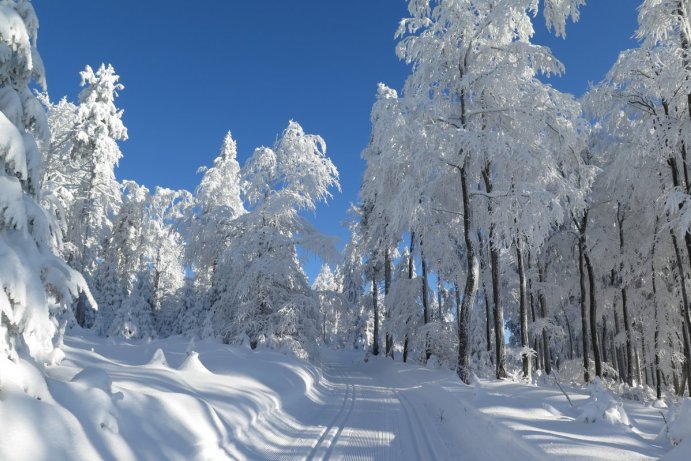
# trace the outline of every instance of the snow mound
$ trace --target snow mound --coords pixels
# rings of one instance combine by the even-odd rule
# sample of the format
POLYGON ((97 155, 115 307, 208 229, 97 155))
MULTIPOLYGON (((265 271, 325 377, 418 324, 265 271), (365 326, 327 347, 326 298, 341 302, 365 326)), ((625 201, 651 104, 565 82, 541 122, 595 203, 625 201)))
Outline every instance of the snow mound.
POLYGON ((157 348, 147 365, 154 367, 169 367, 165 354, 161 348, 157 348))
POLYGON ((687 397, 680 401, 679 404, 671 408, 668 414, 666 430, 667 436, 672 444, 677 445, 681 444, 684 440, 691 440, 691 398, 687 397))
POLYGON ((77 394, 83 399, 79 405, 80 409, 79 413, 86 415, 85 419, 89 420, 92 425, 115 434, 119 433, 117 413, 115 406, 116 402, 123 399, 123 394, 119 392, 114 394, 112 391, 112 381, 109 375, 103 370, 99 368, 87 367, 72 378, 71 382, 78 385, 81 390, 65 388, 63 392, 72 394, 72 400, 77 394))
POLYGON ((661 409, 666 409, 669 407, 668 406, 664 400, 660 399, 661 400, 654 400, 652 404, 653 409, 654 408, 661 409))
POLYGON ((626 382, 614 387, 616 391, 622 398, 645 403, 655 400, 656 396, 650 387, 639 384, 635 384, 634 386, 629 386, 626 382))
POLYGON ((630 421, 621 401, 613 397, 599 378, 597 378, 589 385, 590 397, 582 407, 580 419, 587 423, 605 422, 614 425, 619 425, 630 426, 630 421))
POLYGON ((43 400, 50 396, 43 373, 38 368, 33 360, 19 357, 15 360, 11 360, 0 354, 0 402, 2 399, 2 394, 3 388, 18 388, 32 398, 39 400, 43 400))
POLYGON ((74 376, 71 381, 77 383, 85 385, 86 387, 100 389, 108 394, 112 394, 112 381, 109 375, 103 370, 99 368, 87 367, 74 376))
POLYGON ((191 351, 182 363, 178 368, 178 370, 188 372, 192 372, 211 373, 203 364, 200 360, 197 352, 191 351))

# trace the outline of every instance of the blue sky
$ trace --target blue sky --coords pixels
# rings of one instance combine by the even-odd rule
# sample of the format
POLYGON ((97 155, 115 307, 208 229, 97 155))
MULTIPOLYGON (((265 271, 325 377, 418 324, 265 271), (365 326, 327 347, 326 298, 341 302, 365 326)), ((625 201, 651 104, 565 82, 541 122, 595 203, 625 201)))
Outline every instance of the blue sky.
MULTIPOLYGON (((314 220, 321 231, 347 241, 347 232, 341 227, 350 203, 355 202, 364 164, 359 157, 369 138, 369 114, 378 82, 400 89, 408 70, 395 56, 394 31, 407 10, 405 0, 249 0, 165 0, 33 0, 40 21, 39 50, 46 66, 50 96, 55 100, 65 95, 74 101, 79 90, 79 72, 87 63, 96 68, 101 62, 113 64, 126 88, 116 104, 125 110, 124 119, 131 139, 121 145, 124 156, 116 175, 121 179, 133 179, 149 187, 161 186, 194 190, 198 182, 197 167, 210 164, 217 154, 226 131, 230 130, 238 143, 239 159, 242 163, 257 145, 271 145, 291 118, 299 122, 307 132, 322 135, 327 143, 327 152, 340 170, 343 193, 336 193, 329 205, 320 207, 314 220)), ((637 0, 590 0, 582 12, 581 22, 568 26, 566 41, 547 35, 540 20, 535 41, 550 46, 567 67, 566 76, 550 80, 555 87, 580 96, 590 83, 600 81, 621 50, 634 46, 637 0)), ((307 266, 308 273, 315 271, 314 262, 307 266)))

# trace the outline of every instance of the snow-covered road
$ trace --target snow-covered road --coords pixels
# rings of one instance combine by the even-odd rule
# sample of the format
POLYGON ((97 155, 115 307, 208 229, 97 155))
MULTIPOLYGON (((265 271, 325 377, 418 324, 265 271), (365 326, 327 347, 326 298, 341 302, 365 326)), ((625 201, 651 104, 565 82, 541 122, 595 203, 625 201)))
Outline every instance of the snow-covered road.
MULTIPOLYGON (((304 416, 305 427, 280 459, 335 460, 435 460, 468 459, 537 460, 545 458, 544 454, 508 433, 496 435, 497 427, 478 411, 465 404, 461 388, 453 377, 447 374, 421 368, 407 368, 382 358, 374 359, 365 365, 358 354, 324 351, 323 383, 329 397, 328 402, 313 413, 304 416)), ((472 397, 472 391, 465 388, 465 397, 472 397)))
POLYGON ((417 407, 410 402, 405 390, 368 373, 360 367, 331 361, 324 366, 324 376, 333 394, 332 400, 322 410, 311 416, 311 426, 319 428, 317 439, 308 440, 309 453, 293 453, 298 459, 390 460, 413 459, 451 459, 446 447, 437 433, 430 433, 417 407))
POLYGON ((658 410, 631 401, 624 404, 633 424, 629 427, 584 423, 579 417, 578 408, 586 403, 587 395, 581 388, 568 390, 577 408, 572 408, 558 389, 495 381, 480 381, 471 386, 461 385, 453 372, 394 362, 381 356, 364 361, 362 352, 323 350, 321 368, 270 350, 257 351, 210 342, 191 344, 181 337, 135 344, 108 340, 87 335, 65 339, 66 358, 62 366, 47 369, 47 387, 29 365, 15 371, 27 377, 22 387, 6 387, 0 395, 0 421, 5 435, 0 440, 0 459, 11 461, 112 460, 123 461, 154 460, 209 461, 240 459, 257 460, 515 460, 656 460, 671 448, 656 437, 663 424, 658 410), (45 428, 46 437, 37 435, 39 428, 45 428))

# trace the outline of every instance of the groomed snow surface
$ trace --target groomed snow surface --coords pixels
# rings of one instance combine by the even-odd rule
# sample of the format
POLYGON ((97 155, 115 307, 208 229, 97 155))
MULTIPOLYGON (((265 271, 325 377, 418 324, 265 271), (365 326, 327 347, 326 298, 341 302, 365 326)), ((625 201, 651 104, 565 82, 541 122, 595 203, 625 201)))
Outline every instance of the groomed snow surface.
MULTIPOLYGON (((573 408, 557 386, 532 386, 519 383, 477 380, 471 387, 460 384, 452 372, 398 363, 381 357, 364 359, 362 352, 322 350, 321 368, 272 351, 229 346, 213 342, 192 343, 180 337, 151 342, 127 343, 85 335, 65 337, 66 358, 61 366, 48 367, 46 382, 39 371, 24 361, 18 366, 4 361, 0 395, 0 460, 8 460, 185 460, 267 459, 436 460, 452 459, 473 460, 600 460, 691 459, 691 441, 687 438, 675 449, 668 438, 660 409, 634 402, 613 400, 604 388, 565 389, 573 401, 573 408)), ((682 431, 691 415, 681 406, 676 416, 682 431)))

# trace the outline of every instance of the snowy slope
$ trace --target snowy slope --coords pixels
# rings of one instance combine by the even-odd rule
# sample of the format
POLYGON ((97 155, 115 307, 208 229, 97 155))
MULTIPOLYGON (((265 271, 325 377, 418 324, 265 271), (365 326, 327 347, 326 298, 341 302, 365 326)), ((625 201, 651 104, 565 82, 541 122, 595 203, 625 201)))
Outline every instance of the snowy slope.
MULTIPOLYGON (((624 404, 631 426, 583 422, 558 389, 505 382, 478 382, 473 386, 461 386, 453 373, 397 363, 379 357, 364 362, 361 353, 322 350, 322 367, 316 367, 272 351, 254 351, 207 341, 192 345, 180 337, 145 343, 115 342, 85 335, 65 338, 66 359, 61 367, 48 368, 47 388, 31 387, 26 391, 8 384, 0 394, 0 419, 3 436, 0 440, 0 460, 214 460, 237 459, 363 459, 417 460, 421 459, 510 460, 658 459, 672 448, 657 438, 663 422, 658 410, 634 403, 624 404)), ((576 407, 583 406, 588 396, 583 390, 567 389, 576 407)), ((28 366, 21 374, 39 373, 28 366)), ((676 450, 669 455, 688 460, 676 450)), ((40 382, 29 377, 25 383, 40 382)))

